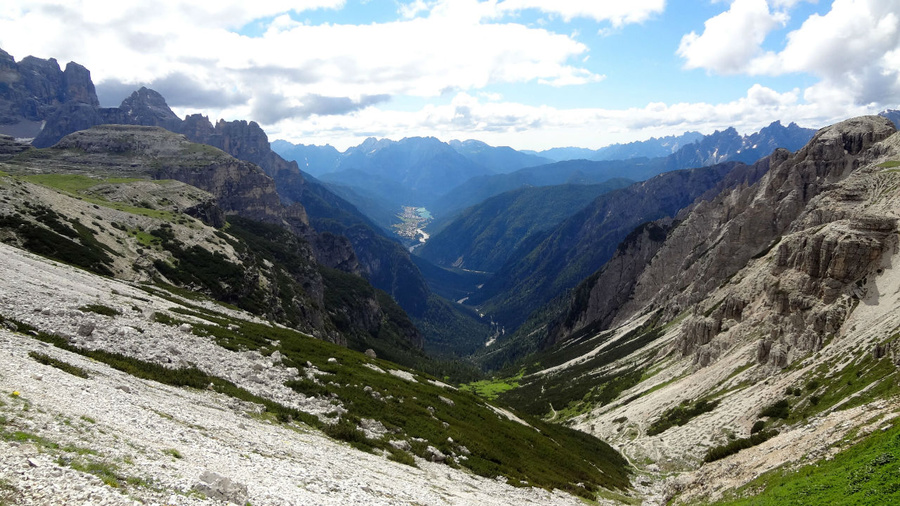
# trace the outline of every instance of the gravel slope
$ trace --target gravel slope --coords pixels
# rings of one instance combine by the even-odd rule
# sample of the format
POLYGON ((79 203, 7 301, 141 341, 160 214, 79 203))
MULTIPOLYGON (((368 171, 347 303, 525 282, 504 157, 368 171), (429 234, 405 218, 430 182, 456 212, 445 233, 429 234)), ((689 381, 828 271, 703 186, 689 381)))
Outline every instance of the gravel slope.
MULTIPOLYGON (((176 388, 132 377, 93 360, 52 347, 23 334, 1 329, 0 340, 0 504, 249 504, 258 505, 309 504, 410 504, 431 505, 582 504, 564 493, 514 487, 417 458, 417 468, 395 463, 382 456, 360 452, 301 425, 286 426, 274 423, 256 406, 214 392, 176 388), (85 370, 90 377, 85 379, 37 362, 28 352, 39 352, 85 370)), ((254 354, 229 352, 204 339, 150 321, 150 314, 174 305, 119 281, 98 277, 0 244, 0 314, 64 336, 83 346, 102 348, 164 363, 186 361, 248 389, 308 410, 327 409, 299 395, 278 390, 285 378, 297 375, 297 371, 254 354), (78 306, 99 302, 124 311, 116 319, 79 311, 78 306), (78 327, 87 321, 97 326, 90 336, 78 336, 78 327)))

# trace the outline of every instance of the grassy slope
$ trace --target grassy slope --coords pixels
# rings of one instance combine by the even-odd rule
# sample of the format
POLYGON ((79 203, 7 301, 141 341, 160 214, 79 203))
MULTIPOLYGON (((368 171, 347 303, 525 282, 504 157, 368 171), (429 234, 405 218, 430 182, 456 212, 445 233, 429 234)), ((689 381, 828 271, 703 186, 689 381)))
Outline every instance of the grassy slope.
POLYGON ((781 468, 765 473, 727 498, 715 504, 740 506, 797 505, 853 505, 900 504, 900 425, 900 421, 895 419, 857 443, 843 450, 830 460, 823 460, 792 470, 781 468))

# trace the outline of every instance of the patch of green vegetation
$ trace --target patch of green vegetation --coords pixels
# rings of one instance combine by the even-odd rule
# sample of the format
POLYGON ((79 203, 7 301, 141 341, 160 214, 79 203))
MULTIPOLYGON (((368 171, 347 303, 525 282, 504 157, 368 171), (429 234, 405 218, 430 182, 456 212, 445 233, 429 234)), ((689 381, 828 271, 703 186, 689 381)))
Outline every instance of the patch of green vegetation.
POLYGON ((748 448, 758 445, 777 435, 778 431, 770 430, 772 431, 762 431, 755 433, 748 437, 735 439, 723 445, 710 448, 704 457, 704 462, 708 463, 725 458, 742 450, 748 448))
POLYGON ((414 458, 408 452, 391 447, 387 448, 389 453, 388 458, 390 460, 413 467, 418 467, 415 462, 414 458))
POLYGON ((893 168, 900 167, 900 161, 887 161, 877 165, 877 167, 882 168, 893 168))
POLYGON ((176 449, 172 448, 170 449, 165 449, 164 448, 163 453, 177 459, 183 459, 183 455, 176 449))
POLYGON ((59 444, 58 444, 38 435, 23 431, 0 432, 0 438, 6 441, 12 441, 22 443, 31 443, 38 447, 50 450, 59 450, 60 448, 59 444))
POLYGON ((161 242, 159 238, 143 230, 137 229, 133 229, 128 231, 129 235, 135 238, 140 245, 147 247, 159 246, 161 242))
POLYGON ((790 414, 790 405, 787 399, 782 399, 766 407, 761 411, 759 416, 764 417, 787 419, 790 414))
MULTIPOLYGON (((803 391, 798 387, 794 388, 792 393, 799 394, 795 409, 791 411, 786 419, 789 424, 828 410, 839 404, 838 409, 847 409, 865 404, 877 399, 885 399, 900 394, 900 373, 889 357, 873 358, 871 354, 865 354, 861 359, 849 363, 839 368, 832 364, 825 364, 808 376, 803 391), (804 390, 807 397, 803 398, 804 390)), ((893 335, 887 342, 897 338, 893 335)))
POLYGON ((169 211, 152 209, 126 204, 121 202, 111 201, 91 196, 84 196, 83 199, 87 202, 113 209, 130 214, 153 218, 161 221, 171 223, 178 222, 182 215, 169 211))
POLYGON ((583 356, 612 337, 612 333, 604 333, 572 342, 566 342, 534 356, 535 363, 528 365, 519 387, 500 394, 499 399, 518 409, 537 416, 545 416, 554 409, 562 409, 564 417, 585 412, 593 407, 605 405, 617 398, 620 393, 636 385, 643 375, 643 369, 636 365, 619 374, 597 375, 594 371, 610 364, 646 346, 662 336, 663 330, 655 325, 655 321, 651 320, 643 326, 634 330, 619 338, 616 344, 608 347, 588 358, 551 374, 531 375, 527 374, 583 356))
POLYGON ((701 399, 692 404, 685 400, 679 405, 665 411, 657 420, 650 424, 647 430, 647 434, 651 436, 658 435, 672 427, 684 425, 695 417, 713 410, 718 406, 719 401, 714 401, 710 402, 705 399, 701 399))
POLYGON ((45 354, 33 351, 29 351, 29 356, 38 362, 45 365, 51 366, 78 377, 88 379, 90 376, 87 371, 82 368, 75 366, 45 354))
POLYGON ((93 459, 77 458, 68 462, 69 467, 75 470, 97 476, 103 483, 112 488, 120 488, 127 479, 119 473, 118 466, 113 464, 93 459))
POLYGON ((111 317, 121 315, 121 311, 111 307, 101 304, 93 303, 95 304, 90 304, 79 307, 78 309, 84 312, 90 312, 102 315, 111 317))
POLYGON ((518 387, 521 379, 524 375, 524 368, 516 376, 507 378, 496 378, 486 379, 466 384, 460 386, 460 390, 471 392, 483 398, 490 400, 496 400, 499 395, 503 393, 518 387))
POLYGON ((72 174, 34 174, 20 177, 23 180, 72 194, 80 194, 89 189, 100 184, 120 184, 141 181, 143 179, 114 177, 97 178, 84 175, 72 174))
POLYGON ((0 227, 12 230, 22 241, 24 247, 33 253, 76 266, 101 275, 113 275, 109 267, 112 262, 104 247, 95 240, 91 232, 76 221, 71 222, 78 229, 76 230, 62 224, 55 213, 51 215, 35 205, 34 215, 50 228, 41 227, 17 214, 9 215, 0 215, 0 227))
POLYGON ((835 455, 833 459, 823 460, 795 469, 784 467, 765 473, 716 504, 742 506, 809 505, 834 504, 875 505, 900 504, 900 481, 897 477, 900 473, 900 424, 895 420, 888 425, 835 455))

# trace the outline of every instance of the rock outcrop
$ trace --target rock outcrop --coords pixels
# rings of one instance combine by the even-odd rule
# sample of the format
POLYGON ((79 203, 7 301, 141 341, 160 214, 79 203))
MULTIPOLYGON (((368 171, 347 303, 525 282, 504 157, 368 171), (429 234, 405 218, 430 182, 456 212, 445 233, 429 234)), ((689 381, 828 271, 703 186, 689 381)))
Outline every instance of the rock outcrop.
POLYGON ((891 151, 890 145, 878 144, 896 131, 890 121, 879 116, 852 119, 819 131, 810 143, 794 155, 781 149, 715 189, 678 215, 677 225, 666 231, 667 221, 641 227, 622 243, 611 262, 576 288, 564 318, 550 327, 551 342, 560 342, 578 333, 611 328, 646 310, 658 310, 664 322, 691 308, 692 315, 683 322, 681 336, 672 350, 683 356, 692 355, 699 366, 706 366, 729 346, 727 340, 719 343, 716 336, 736 334, 748 306, 754 306, 753 329, 765 329, 757 351, 758 362, 784 367, 801 354, 819 349, 829 335, 833 335, 852 310, 866 280, 895 242, 896 217, 860 211, 854 206, 871 198, 872 182, 865 178, 849 178, 857 168, 891 151), (754 260, 766 265, 754 278, 741 284, 732 278, 754 260))
POLYGON ((81 104, 94 108, 100 106, 88 69, 76 63, 70 61, 63 72, 55 59, 42 59, 30 56, 17 63, 12 56, 0 49, 0 133, 6 133, 18 137, 35 137, 40 130, 42 121, 53 115, 56 109, 81 104))
POLYGON ((694 309, 695 316, 686 321, 675 349, 683 355, 695 355, 697 364, 705 366, 727 347, 727 341, 742 332, 762 334, 756 359, 774 366, 786 366, 796 357, 820 348, 828 337, 835 334, 858 300, 867 275, 875 271, 884 253, 896 245, 896 217, 859 210, 858 203, 871 197, 871 179, 849 177, 885 146, 871 147, 894 133, 895 127, 883 117, 856 118, 821 130, 807 146, 794 155, 778 151, 768 159, 769 170, 757 184, 725 192, 709 202, 700 202, 671 234, 635 284, 634 291, 613 320, 620 322, 649 307, 659 309, 665 321, 704 299, 703 305, 694 309), (753 278, 732 279, 737 273, 755 259, 759 265, 753 278), (716 335, 733 336, 717 344, 716 335), (755 307, 748 322, 746 306, 755 307))

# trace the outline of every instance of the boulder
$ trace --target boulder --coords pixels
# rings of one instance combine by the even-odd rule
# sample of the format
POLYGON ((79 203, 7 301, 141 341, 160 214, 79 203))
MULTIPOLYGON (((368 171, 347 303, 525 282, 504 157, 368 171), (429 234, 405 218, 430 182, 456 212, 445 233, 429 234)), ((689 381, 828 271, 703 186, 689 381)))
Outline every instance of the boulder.
POLYGON ((243 484, 235 482, 228 478, 207 470, 200 475, 200 481, 192 487, 193 489, 204 494, 208 497, 217 500, 230 502, 234 504, 243 505, 247 504, 249 497, 247 486, 243 484))

